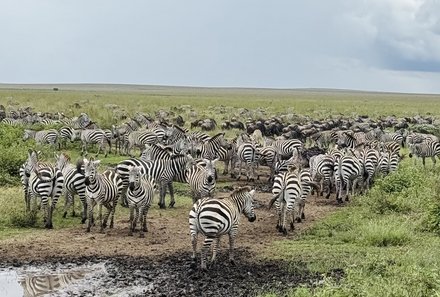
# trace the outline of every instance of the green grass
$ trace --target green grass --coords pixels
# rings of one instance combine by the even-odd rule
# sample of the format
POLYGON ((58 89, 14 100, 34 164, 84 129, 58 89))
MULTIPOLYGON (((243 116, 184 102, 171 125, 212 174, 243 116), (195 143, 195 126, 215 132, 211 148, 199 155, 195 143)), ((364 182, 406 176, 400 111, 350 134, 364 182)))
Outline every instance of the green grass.
MULTIPOLYGON (((406 161, 398 172, 377 182, 373 190, 366 196, 356 197, 350 205, 318 222, 310 229, 304 232, 298 239, 290 241, 277 241, 267 250, 266 257, 281 259, 294 263, 300 261, 307 264, 307 268, 322 275, 324 280, 313 287, 292 288, 286 295, 291 296, 438 296, 440 292, 440 239, 437 234, 438 228, 440 198, 437 184, 440 177, 440 170, 424 169, 420 167, 414 168, 412 162, 406 161), (335 271, 339 272, 340 276, 335 275, 335 271)), ((266 296, 278 296, 269 291, 266 296)))

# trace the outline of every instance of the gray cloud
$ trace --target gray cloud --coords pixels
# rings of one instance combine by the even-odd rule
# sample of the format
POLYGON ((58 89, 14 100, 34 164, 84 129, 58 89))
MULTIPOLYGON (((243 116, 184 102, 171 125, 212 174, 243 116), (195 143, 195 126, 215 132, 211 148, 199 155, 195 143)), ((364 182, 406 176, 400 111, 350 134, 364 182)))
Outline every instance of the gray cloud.
POLYGON ((436 0, 391 0, 347 1, 339 0, 281 1, 243 0, 208 1, 196 0, 127 1, 103 0, 88 1, 30 0, 4 0, 0 14, 0 32, 2 39, 0 50, 0 82, 92 82, 211 86, 274 87, 290 88, 315 87, 414 92, 439 92, 440 48, 439 32, 440 2, 436 0))

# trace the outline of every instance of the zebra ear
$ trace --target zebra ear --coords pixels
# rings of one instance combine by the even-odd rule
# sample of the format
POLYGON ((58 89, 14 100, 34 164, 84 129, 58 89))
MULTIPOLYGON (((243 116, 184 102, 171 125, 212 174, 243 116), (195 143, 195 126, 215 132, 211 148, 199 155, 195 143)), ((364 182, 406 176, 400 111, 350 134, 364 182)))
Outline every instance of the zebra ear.
POLYGON ((94 163, 93 164, 97 167, 98 167, 101 162, 101 160, 96 160, 92 162, 94 163))
POLYGON ((255 192, 255 189, 252 190, 248 193, 252 196, 254 196, 255 192))

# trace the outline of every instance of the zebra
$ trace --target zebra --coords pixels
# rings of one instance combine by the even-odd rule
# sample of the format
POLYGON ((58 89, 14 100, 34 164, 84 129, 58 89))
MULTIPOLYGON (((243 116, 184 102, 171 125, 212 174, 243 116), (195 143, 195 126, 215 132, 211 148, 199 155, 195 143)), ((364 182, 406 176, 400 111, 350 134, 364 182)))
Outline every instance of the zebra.
POLYGON ((1 122, 3 124, 5 124, 11 126, 23 126, 27 124, 23 119, 5 118, 3 118, 1 122))
MULTIPOLYGON (((337 142, 337 146, 340 147, 345 148, 343 147, 353 148, 353 149, 363 144, 367 141, 366 136, 364 132, 358 132, 354 133, 353 131, 349 130, 341 133, 337 142)), ((372 140, 374 139, 370 139, 368 140, 372 140)))
POLYGON ((85 166, 84 172, 86 189, 86 195, 88 210, 88 221, 87 232, 90 232, 93 220, 93 209, 98 203, 99 213, 100 231, 102 234, 107 226, 107 221, 110 215, 110 223, 109 227, 113 229, 114 221, 114 215, 117 202, 122 190, 122 180, 116 172, 112 170, 107 170, 102 173, 98 173, 97 168, 101 161, 92 159, 84 162, 85 166), (107 210, 103 221, 102 219, 102 204, 107 210))
POLYGON ((283 172, 275 176, 274 181, 272 188, 272 193, 273 197, 269 204, 269 210, 274 203, 277 211, 278 217, 277 226, 277 230, 287 236, 286 220, 289 220, 290 228, 292 231, 294 228, 294 212, 295 201, 300 198, 301 194, 301 183, 296 172, 289 170, 290 171, 283 172))
MULTIPOLYGON (((160 195, 159 204, 160 208, 165 208, 165 195, 167 185, 170 192, 171 201, 170 202, 169 207, 173 207, 175 203, 174 194, 174 190, 171 182, 175 179, 182 182, 186 182, 185 171, 185 167, 189 159, 188 156, 172 156, 171 159, 162 159, 151 161, 145 161, 133 158, 121 161, 121 162, 117 164, 115 171, 119 174, 123 181, 123 197, 125 197, 125 193, 128 185, 128 172, 130 166, 140 166, 142 174, 147 174, 154 178, 159 185, 160 195)), ((125 200, 123 198, 123 204, 125 204, 125 200)))
POLYGON ((129 184, 127 192, 127 200, 130 211, 129 232, 129 236, 132 236, 134 231, 135 231, 137 222, 141 225, 139 238, 144 238, 144 232, 148 232, 146 221, 147 215, 153 199, 155 191, 157 190, 157 186, 155 180, 151 177, 147 175, 142 175, 141 171, 141 167, 131 167, 129 170, 129 184))
POLYGON ((67 141, 73 142, 72 141, 72 139, 80 139, 81 130, 77 129, 73 129, 75 128, 68 126, 64 126, 60 128, 59 133, 60 145, 60 147, 62 143, 64 148, 66 145, 67 141))
POLYGON ((334 131, 320 131, 315 133, 310 136, 310 140, 312 141, 312 145, 315 145, 319 147, 320 148, 325 148, 323 149, 329 148, 331 143, 333 142, 332 137, 332 132, 334 131))
POLYGON ((370 185, 372 184, 379 162, 379 153, 377 150, 373 149, 365 149, 361 151, 360 150, 358 159, 363 167, 363 174, 362 185, 363 183, 362 189, 368 191, 369 191, 370 185))
POLYGON ((411 144, 409 146, 410 151, 409 156, 411 159, 414 154, 415 156, 414 163, 416 166, 416 162, 417 158, 422 158, 422 163, 425 168, 425 158, 430 156, 433 162, 433 167, 434 167, 436 163, 436 159, 435 158, 436 156, 440 158, 440 142, 436 141, 422 141, 424 142, 411 144))
POLYGON ((52 215, 59 198, 61 196, 64 183, 64 177, 61 171, 50 164, 38 162, 38 156, 37 152, 33 150, 29 150, 27 160, 24 167, 24 172, 28 180, 28 190, 26 191, 28 200, 27 203, 27 209, 30 209, 30 200, 37 197, 41 197, 41 205, 44 212, 44 218, 45 228, 49 229, 53 229, 52 215), (50 205, 49 204, 49 197, 51 198, 50 205))
POLYGON ((66 218, 68 210, 73 205, 72 216, 75 216, 75 209, 74 198, 75 194, 78 195, 80 200, 83 207, 81 224, 82 222, 84 224, 87 218, 87 207, 86 194, 85 196, 86 189, 84 172, 83 168, 84 164, 84 160, 80 159, 77 163, 76 166, 70 163, 70 156, 64 153, 58 154, 60 155, 55 155, 56 159, 56 167, 61 170, 65 179, 64 185, 65 199, 65 204, 63 214, 63 218, 66 218))
POLYGON ((224 138, 225 133, 223 133, 225 132, 219 133, 211 138, 196 149, 196 156, 205 159, 215 160, 218 156, 218 152, 221 147, 228 149, 232 148, 231 147, 231 146, 224 138))
POLYGON ((296 217, 296 221, 301 222, 304 218, 305 220, 305 216, 304 212, 306 199, 311 192, 312 190, 312 186, 318 193, 320 190, 320 188, 317 183, 313 182, 310 170, 306 169, 300 169, 298 173, 298 177, 300 181, 301 187, 301 194, 298 200, 298 216, 296 217))
MULTIPOLYGON (((96 154, 96 156, 98 156, 100 151, 102 150, 105 145, 106 142, 109 148, 111 148, 111 143, 107 137, 105 132, 103 130, 99 129, 84 129, 86 130, 81 130, 80 134, 80 138, 82 143, 82 149, 81 154, 83 155, 87 155, 88 154, 87 149, 87 145, 90 144, 98 144, 98 150, 96 154)), ((77 136, 76 132, 75 134, 72 135, 71 141, 75 140, 77 136)), ((105 152, 105 157, 107 157, 108 153, 108 149, 105 152)))
POLYGON ((325 185, 327 189, 327 193, 325 197, 327 200, 330 197, 333 179, 334 168, 335 162, 335 158, 328 154, 319 154, 321 155, 312 156, 309 161, 309 164, 311 175, 312 182, 317 180, 320 181, 320 186, 321 192, 317 192, 317 197, 318 195, 323 196, 324 186, 325 185))
POLYGON ((207 166, 199 166, 190 164, 189 169, 187 167, 186 176, 187 181, 190 186, 192 195, 193 203, 194 203, 199 199, 206 197, 213 197, 214 192, 216 184, 215 169, 215 163, 219 160, 217 159, 213 160, 203 159, 207 166))
POLYGON ((273 144, 272 142, 272 146, 274 146, 277 153, 281 158, 290 158, 292 155, 294 150, 297 149, 303 149, 304 145, 303 142, 297 139, 291 139, 287 140, 276 140, 273 144))
POLYGON ((241 172, 242 164, 245 163, 246 165, 246 176, 248 181, 254 181, 255 179, 255 171, 258 160, 258 152, 256 148, 253 144, 248 142, 245 142, 238 146, 237 150, 238 162, 239 164, 238 175, 236 179, 239 180, 241 176, 241 172))
POLYGON ((53 129, 38 131, 26 129, 24 131, 23 141, 25 141, 29 139, 34 139, 36 143, 41 144, 49 144, 54 146, 55 147, 56 146, 59 135, 57 130, 53 129))
POLYGON ((357 185, 358 179, 363 177, 363 166, 356 157, 352 156, 344 156, 338 160, 335 169, 335 178, 337 193, 337 201, 342 204, 342 191, 345 185, 346 191, 345 200, 348 201, 350 188, 352 189, 352 194, 353 196, 357 185))
POLYGON ((152 130, 138 130, 132 132, 128 134, 126 144, 125 150, 125 154, 131 156, 131 150, 134 146, 139 147, 143 146, 146 144, 150 144, 148 145, 154 144, 160 142, 160 139, 156 133, 152 130))
POLYGON ((381 142, 379 145, 381 151, 388 151, 392 153, 393 154, 399 155, 400 151, 400 144, 397 142, 393 141, 390 141, 386 142, 381 142))
POLYGON ((381 135, 380 140, 380 141, 385 142, 395 142, 399 144, 399 146, 401 146, 403 147, 405 142, 404 141, 404 137, 401 133, 397 132, 393 132, 395 133, 385 133, 381 135))
POLYGON ((191 240, 193 251, 192 258, 196 260, 197 240, 198 234, 201 233, 205 236, 204 244, 201 250, 201 269, 206 271, 206 255, 215 239, 211 261, 215 260, 221 235, 229 234, 229 261, 235 264, 233 251, 235 240, 238 230, 240 219, 240 214, 243 213, 251 223, 256 220, 256 215, 254 211, 254 200, 255 190, 251 190, 247 187, 237 189, 231 193, 229 197, 219 198, 204 198, 196 201, 193 206, 189 214, 189 221, 191 240))
POLYGON ((272 182, 274 178, 275 174, 274 167, 277 160, 277 155, 275 147, 271 146, 266 146, 261 148, 257 148, 259 156, 259 164, 263 166, 268 166, 270 169, 270 173, 269 177, 268 182, 272 182))
POLYGON ((431 134, 416 133, 414 132, 408 135, 406 139, 406 142, 408 146, 413 144, 420 143, 426 141, 435 142, 439 142, 439 141, 438 137, 431 134))
POLYGON ((377 168, 377 172, 383 175, 387 175, 397 170, 400 161, 400 157, 399 155, 389 151, 385 151, 387 152, 381 152, 379 159, 377 168))

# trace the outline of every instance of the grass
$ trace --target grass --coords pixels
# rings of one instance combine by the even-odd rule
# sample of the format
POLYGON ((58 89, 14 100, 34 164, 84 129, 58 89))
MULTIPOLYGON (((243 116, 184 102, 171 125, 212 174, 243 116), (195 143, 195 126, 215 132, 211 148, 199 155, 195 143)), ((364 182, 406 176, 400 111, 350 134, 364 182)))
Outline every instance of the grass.
MULTIPOLYGON (((292 271, 299 273, 293 263, 304 262, 309 270, 320 273, 324 279, 320 282, 308 287, 293 288, 285 294, 289 296, 436 296, 440 295, 440 215, 440 168, 432 169, 428 160, 428 169, 413 166, 412 161, 405 159, 398 173, 377 181, 375 186, 368 195, 354 198, 349 205, 321 220, 294 240, 274 242, 262 256, 269 258, 281 259, 292 263, 292 271)), ((34 89, 14 89, 0 88, 0 100, 9 110, 24 106, 31 106, 36 111, 63 112, 70 117, 85 111, 104 128, 123 122, 118 118, 122 114, 131 115, 138 111, 153 114, 160 110, 168 111, 170 119, 181 114, 188 128, 193 120, 212 116, 220 124, 224 120, 234 117, 242 120, 282 116, 288 122, 344 116, 368 115, 374 118, 395 115, 399 117, 431 114, 440 109, 440 96, 342 91, 300 90, 273 90, 151 87, 102 86, 98 88, 71 86, 59 86, 59 91, 52 91, 52 86, 39 86, 34 89)), ((17 236, 33 235, 43 231, 40 212, 35 219, 25 217, 22 188, 16 186, 0 190, 0 240, 17 236)), ((177 215, 183 208, 188 209, 192 202, 186 185, 176 184, 176 209, 167 211, 167 215, 177 215)), ((54 228, 67 228, 79 226, 80 217, 61 219, 63 200, 60 200, 54 215, 54 228)), ((102 160, 101 169, 116 164, 126 157, 112 155, 102 160)), ((75 161, 79 156, 79 144, 70 144, 65 150, 75 161)), ((128 219, 128 210, 118 206, 116 213, 117 219, 128 219)), ((53 159, 53 152, 44 148, 45 159, 53 159)), ((278 293, 269 291, 262 296, 278 296, 278 293)), ((227 131, 227 137, 233 137, 238 131, 227 131)), ((161 212, 154 202, 151 212, 161 212)), ((209 133, 218 133, 219 129, 209 133)))
MULTIPOLYGON (((439 170, 414 168, 411 162, 405 161, 398 172, 379 181, 368 195, 358 197, 348 206, 318 222, 310 229, 301 234, 297 240, 289 241, 276 241, 266 252, 266 257, 281 259, 294 263, 300 261, 307 264, 307 268, 322 275, 324 280, 312 287, 292 288, 286 296, 438 296, 440 292, 440 239, 437 234, 440 202, 437 182, 440 177, 439 170), (390 189, 390 183, 401 185, 390 189)), ((271 291, 261 296, 279 296, 271 291)))

